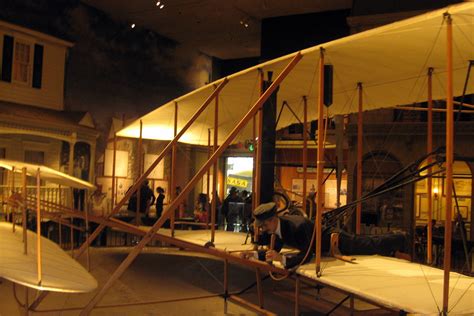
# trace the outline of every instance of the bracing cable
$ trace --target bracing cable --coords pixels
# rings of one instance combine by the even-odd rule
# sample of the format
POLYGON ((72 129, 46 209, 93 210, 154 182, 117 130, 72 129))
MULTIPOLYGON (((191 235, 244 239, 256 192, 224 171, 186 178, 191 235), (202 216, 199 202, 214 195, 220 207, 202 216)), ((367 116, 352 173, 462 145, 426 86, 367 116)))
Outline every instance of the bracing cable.
POLYGON ((436 299, 436 298, 433 292, 432 288, 428 279, 423 268, 421 263, 419 266, 423 274, 423 276, 425 280, 433 300, 438 311, 439 316, 441 313, 441 311, 436 299))

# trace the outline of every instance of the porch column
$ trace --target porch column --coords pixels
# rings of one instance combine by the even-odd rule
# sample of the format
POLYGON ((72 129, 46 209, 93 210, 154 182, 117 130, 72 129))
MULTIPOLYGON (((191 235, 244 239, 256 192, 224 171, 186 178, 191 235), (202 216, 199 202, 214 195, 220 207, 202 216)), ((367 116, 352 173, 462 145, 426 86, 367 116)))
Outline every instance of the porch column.
POLYGON ((89 173, 89 182, 94 183, 95 183, 95 161, 96 149, 96 145, 91 143, 90 146, 90 154, 89 173))
POLYGON ((71 141, 69 141, 69 161, 68 174, 72 176, 73 175, 74 165, 74 148, 77 141, 77 135, 76 133, 72 133, 71 137, 71 141))

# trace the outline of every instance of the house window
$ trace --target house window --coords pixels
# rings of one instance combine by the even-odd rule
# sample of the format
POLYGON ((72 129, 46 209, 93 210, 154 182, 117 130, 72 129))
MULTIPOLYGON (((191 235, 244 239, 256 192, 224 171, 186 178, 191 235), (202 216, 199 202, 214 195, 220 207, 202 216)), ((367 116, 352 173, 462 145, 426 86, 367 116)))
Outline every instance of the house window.
POLYGON ((31 63, 31 45, 20 41, 15 41, 14 51, 13 66, 13 81, 21 83, 28 84, 29 82, 31 63))

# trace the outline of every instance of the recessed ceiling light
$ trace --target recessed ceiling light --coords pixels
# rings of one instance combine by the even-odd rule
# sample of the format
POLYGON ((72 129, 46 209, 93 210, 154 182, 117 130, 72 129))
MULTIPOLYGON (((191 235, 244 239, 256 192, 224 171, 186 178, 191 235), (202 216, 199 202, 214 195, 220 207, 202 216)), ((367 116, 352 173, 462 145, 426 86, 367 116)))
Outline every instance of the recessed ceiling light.
POLYGON ((134 23, 132 23, 131 26, 132 29, 135 28, 136 24, 134 23))
POLYGON ((156 6, 160 6, 160 3, 162 2, 158 1, 157 0, 156 6))
POLYGON ((164 8, 164 4, 161 4, 159 8, 162 9, 164 8))

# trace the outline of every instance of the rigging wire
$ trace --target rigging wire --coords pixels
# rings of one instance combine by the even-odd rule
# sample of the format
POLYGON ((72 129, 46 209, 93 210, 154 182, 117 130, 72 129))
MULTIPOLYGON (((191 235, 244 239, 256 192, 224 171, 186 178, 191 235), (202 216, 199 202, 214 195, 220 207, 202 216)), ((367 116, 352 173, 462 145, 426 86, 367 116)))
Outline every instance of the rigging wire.
MULTIPOLYGON (((436 80, 438 83, 444 95, 446 95, 446 90, 444 85, 438 75, 442 75, 435 72, 434 71, 432 78, 436 79, 436 80)), ((438 143, 439 144, 445 143, 445 138, 444 138, 442 133, 436 133, 436 140, 438 143)), ((440 113, 438 117, 438 119, 443 116, 444 113, 440 113)), ((434 105, 438 105, 438 102, 434 102, 434 105)), ((439 119, 438 123, 441 123, 439 119)), ((434 122, 434 118, 433 116, 433 120, 434 122)))
MULTIPOLYGON (((309 246, 304 257, 299 264, 294 267, 288 270, 291 272, 296 271, 307 259, 309 255, 312 251, 313 242, 315 241, 316 229, 316 220, 315 222, 313 232, 309 246)), ((326 120, 324 122, 324 131, 323 146, 323 150, 325 150, 325 139, 327 132, 328 124, 328 120, 326 116, 326 120)), ((276 281, 280 281, 285 279, 291 274, 285 275, 282 277, 276 277, 272 274, 271 270, 269 273, 272 279, 276 281)), ((324 262, 321 268, 321 274, 323 271, 324 266, 325 268, 324 262)), ((318 212, 322 212, 322 210, 315 210, 318 212)), ((319 192, 317 192, 317 194, 322 194, 319 192)), ((319 125, 322 122, 318 122, 319 125)), ((318 135, 319 139, 320 135, 318 135)))
POLYGON ((462 299, 474 284, 474 282, 470 282, 472 283, 470 284, 469 285, 461 295, 459 298, 456 302, 448 312, 449 313, 460 303, 462 299))
POLYGON ((196 259, 197 262, 207 273, 213 279, 222 287, 224 287, 223 283, 205 266, 203 262, 202 262, 198 259, 196 259))
MULTIPOLYGON (((350 101, 350 105, 354 104, 352 103, 352 99, 354 97, 350 95, 349 92, 354 91, 358 90, 357 89, 353 90, 354 89, 351 89, 347 90, 342 90, 342 91, 338 93, 334 93, 335 95, 340 93, 345 95, 346 102, 345 103, 343 107, 342 113, 346 113, 345 109, 348 104, 348 101, 350 101)), ((340 68, 333 67, 333 71, 334 77, 341 87, 343 86, 342 79, 339 75, 339 72, 336 70, 340 68)), ((331 56, 328 52, 328 54, 326 54, 328 63, 331 64, 332 64, 331 56)))
MULTIPOLYGON (((374 155, 372 154, 374 151, 371 147, 366 134, 364 134, 364 139, 366 144, 369 148, 369 153, 376 168, 376 172, 371 176, 373 177, 381 174, 381 170, 382 166, 386 161, 391 152, 391 147, 395 145, 393 142, 389 148, 385 148, 387 144, 392 135, 394 129, 396 125, 396 121, 398 121, 402 115, 402 111, 398 113, 398 118, 391 124, 389 132, 385 136, 383 141, 381 147, 385 149, 385 155, 380 162, 376 160, 374 155)), ((424 79, 418 92, 418 94, 415 100, 419 100, 420 99, 427 80, 426 76, 423 76, 424 79)), ((370 99, 365 89, 364 88, 363 92, 366 102, 366 103, 370 104, 370 99)), ((413 86, 412 90, 410 91, 409 95, 411 95, 418 81, 417 79, 413 86)), ((425 65, 428 63, 425 61, 425 65)))
POLYGON ((474 43, 471 38, 468 37, 464 32, 461 27, 457 24, 453 24, 455 28, 459 31, 470 45, 474 47, 474 43))
POLYGON ((445 22, 445 18, 443 17, 440 25, 439 26, 438 31, 428 53, 422 66, 420 69, 418 76, 409 93, 408 94, 407 98, 409 99, 415 88, 417 84, 420 77, 427 77, 424 75, 426 72, 428 63, 430 59, 435 47, 437 43, 443 26, 445 22))
POLYGON ((421 272, 422 270, 423 276, 428 286, 428 288, 432 297, 433 301, 434 302, 436 307, 438 311, 438 314, 441 314, 441 310, 439 305, 438 304, 435 296, 429 281, 427 277, 423 268, 423 265, 420 263, 419 265, 421 272))
MULTIPOLYGON (((373 160, 376 167, 376 173, 373 175, 376 175, 380 173, 381 166, 387 159, 391 151, 391 147, 395 145, 393 142, 389 148, 385 148, 385 147, 392 135, 394 129, 396 125, 396 121, 398 121, 403 114, 399 111, 397 119, 391 124, 389 132, 385 135, 384 140, 381 147, 385 149, 385 155, 379 165, 372 155, 373 160)), ((425 61, 419 76, 413 85, 408 97, 412 94, 419 80, 420 76, 424 79, 421 85, 417 95, 415 99, 415 104, 420 99, 425 87, 427 83, 427 79, 425 75, 421 76, 423 69, 427 64, 434 47, 433 45, 429 54, 425 61)), ((370 99, 365 89, 364 88, 363 93, 367 103, 370 103, 370 99)), ((364 138, 368 147, 371 153, 372 151, 366 135, 364 133, 364 138)), ((439 30, 436 38, 436 42, 439 35, 439 30)))
MULTIPOLYGON (((394 129, 396 125, 395 121, 390 124, 390 128, 388 132, 384 135, 384 139, 381 145, 382 148, 386 149, 383 151, 385 154, 381 160, 379 161, 375 159, 375 151, 372 147, 368 138, 367 133, 363 133, 364 143, 368 148, 369 151, 366 157, 369 156, 372 160, 375 166, 375 171, 371 178, 375 178, 378 174, 380 177, 382 168, 381 165, 386 162, 388 157, 390 153, 389 148, 385 148, 390 137, 391 137, 394 129)), ((364 88, 363 94, 367 104, 370 104, 369 98, 364 88)), ((397 121, 401 116, 401 111, 398 114, 397 121)), ((364 160, 359 163, 363 164, 364 160)), ((398 160, 396 161, 401 163, 398 160)))
POLYGON ((457 122, 459 121, 461 116, 462 106, 464 103, 465 96, 467 91, 468 83, 470 78, 471 68, 473 67, 474 63, 474 61, 470 59, 469 63, 465 80, 463 90, 461 99, 461 103, 459 105, 459 109, 457 113, 456 123, 457 122))

